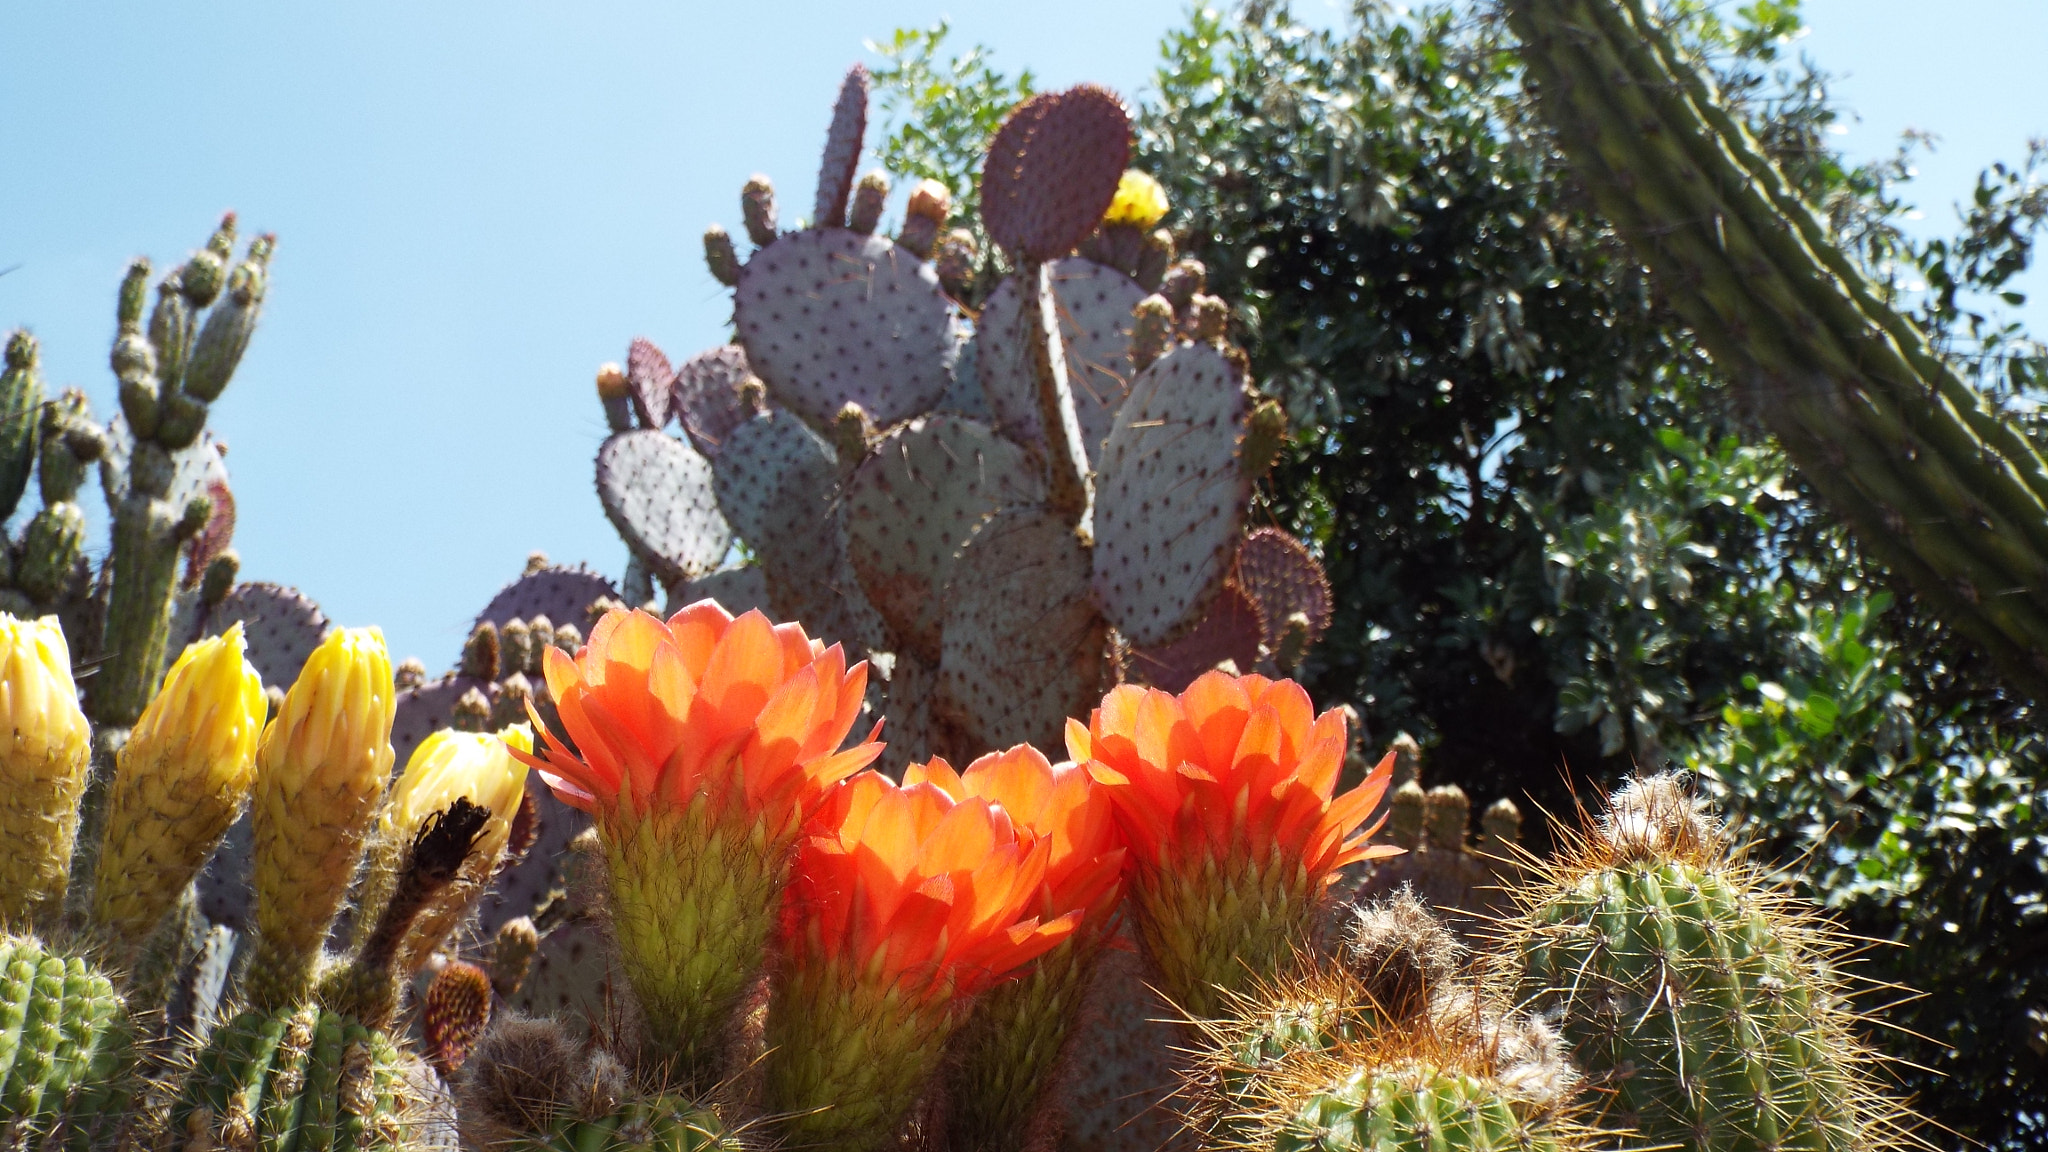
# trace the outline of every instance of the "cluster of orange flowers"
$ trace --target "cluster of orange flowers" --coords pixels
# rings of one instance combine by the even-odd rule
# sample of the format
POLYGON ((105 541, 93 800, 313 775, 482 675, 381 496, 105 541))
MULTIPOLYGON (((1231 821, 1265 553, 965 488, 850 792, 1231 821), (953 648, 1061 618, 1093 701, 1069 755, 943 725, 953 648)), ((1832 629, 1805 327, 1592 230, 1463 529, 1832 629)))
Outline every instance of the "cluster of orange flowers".
MULTIPOLYGON (((1160 966, 1170 992, 1199 1004, 1210 987, 1268 974, 1170 953, 1189 939, 1244 955, 1229 923, 1162 923, 1240 906, 1290 906, 1303 920, 1341 866, 1374 853, 1361 826, 1384 793, 1390 760, 1350 793, 1333 795, 1348 738, 1341 713, 1314 714, 1306 692, 1290 681, 1209 673, 1180 695, 1125 685, 1112 691, 1085 723, 1069 722, 1069 763, 1054 764, 1028 745, 981 757, 960 772, 941 759, 908 768, 900 784, 867 767, 882 748, 874 736, 842 752, 865 693, 866 673, 792 624, 773 626, 756 611, 734 618, 707 600, 662 621, 643 611, 608 615, 574 658, 551 649, 545 671, 571 745, 551 732, 531 761, 563 800, 593 814, 603 838, 641 843, 684 811, 736 841, 766 847, 753 867, 781 868, 777 979, 830 988, 842 1009, 815 1013, 871 1021, 877 1005, 929 1026, 947 1013, 1067 939, 1105 940, 1120 906, 1129 908, 1139 942, 1160 966)), ((673 879, 616 872, 663 867, 643 851, 611 852, 614 890, 653 891, 673 879)), ((730 884, 679 904, 695 919, 749 886, 730 884)), ((704 861, 666 861, 708 887, 704 861)), ((877 1038, 868 1034, 855 1045, 874 1061, 877 1038)), ((831 1049, 839 1037, 810 1035, 813 1049, 831 1049)), ((676 833, 678 850, 705 842, 676 833)), ((831 1019, 806 1022, 829 1034, 831 1019)))

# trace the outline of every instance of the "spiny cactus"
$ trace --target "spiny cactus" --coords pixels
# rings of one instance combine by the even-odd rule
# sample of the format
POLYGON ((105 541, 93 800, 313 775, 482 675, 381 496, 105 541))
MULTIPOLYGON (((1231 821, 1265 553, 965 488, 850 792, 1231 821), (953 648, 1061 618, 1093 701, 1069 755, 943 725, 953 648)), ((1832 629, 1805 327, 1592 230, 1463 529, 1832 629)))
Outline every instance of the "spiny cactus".
MULTIPOLYGON (((710 594, 735 612, 756 606, 875 659, 872 706, 889 720, 891 769, 936 753, 962 759, 1021 742, 1056 748, 1063 723, 1121 677, 1132 645, 1129 673, 1176 689, 1224 660, 1243 672, 1305 649, 1328 623, 1328 589, 1308 552, 1271 529, 1239 546, 1253 475, 1243 452, 1252 410, 1241 353, 1227 346, 1197 277, 1182 274, 1183 298, 1157 302, 1168 320, 1138 363, 1134 329, 1170 264, 1171 238, 1151 231, 1167 209, 1156 183, 1128 171, 1130 120, 1115 95, 1087 85, 1022 104, 991 141, 982 177, 982 209, 1000 278, 948 275, 944 192, 919 186, 895 240, 879 232, 853 175, 867 84, 856 71, 839 93, 814 219, 801 231, 780 231, 767 177, 750 179, 741 203, 756 249, 742 260, 721 228, 710 247, 714 276, 733 283, 737 345, 705 352, 674 372, 652 346, 636 340, 619 381, 626 395, 670 398, 624 404, 598 457, 598 493, 629 547, 632 569, 664 584, 671 609, 710 594), (733 536, 745 542, 759 570, 719 569, 733 536), (1189 632, 1231 637, 1149 656, 1189 632), (679 415, 685 436, 662 432, 679 415)), ((628 603, 653 593, 628 583, 628 603)))
POLYGON ((33 1138, 93 1130, 96 1114, 109 1114, 123 1098, 119 1079, 132 1058, 127 1010, 111 979, 87 959, 55 949, 30 936, 0 935, 0 1133, 14 1146, 33 1146, 33 1138))
POLYGON ((218 1029, 197 1060, 179 1100, 170 1112, 168 1133, 212 1146, 286 1152, 298 1147, 326 1147, 338 1152, 403 1147, 407 1107, 401 1051, 385 1033, 338 1012, 310 1004, 297 1007, 246 1010, 218 1029))
POLYGON ((1669 298, 1767 421, 1811 485, 1856 528, 1859 540, 1908 580, 1939 614, 1984 646, 2013 682, 2040 699, 2048 696, 2048 465, 2028 439, 1932 351, 1924 334, 1888 305, 1828 235, 1825 227, 1638 0, 1514 0, 1506 8, 1545 114, 1593 197, 1654 271, 1669 298))
POLYGON ((462 1131, 470 1146, 552 1152, 622 1152, 652 1149, 661 1152, 736 1152, 742 1146, 735 1131, 710 1110, 667 1092, 642 1090, 627 1067, 608 1050, 575 1035, 560 1022, 512 1015, 494 1023, 475 1053, 473 1071, 461 1082, 462 1131))
POLYGON ((1614 795, 1600 824, 1579 837, 1518 896, 1526 911, 1509 926, 1508 939, 1523 968, 1522 995, 1559 1016, 1564 1038, 1609 1103, 1603 1123, 1638 1130, 1645 1142, 1702 1149, 1801 1148, 1846 1150, 1891 1147, 1912 1121, 1875 1081, 1838 965, 1848 945, 1833 929, 1736 858, 1722 829, 1676 776, 1663 776, 1635 781, 1614 795))

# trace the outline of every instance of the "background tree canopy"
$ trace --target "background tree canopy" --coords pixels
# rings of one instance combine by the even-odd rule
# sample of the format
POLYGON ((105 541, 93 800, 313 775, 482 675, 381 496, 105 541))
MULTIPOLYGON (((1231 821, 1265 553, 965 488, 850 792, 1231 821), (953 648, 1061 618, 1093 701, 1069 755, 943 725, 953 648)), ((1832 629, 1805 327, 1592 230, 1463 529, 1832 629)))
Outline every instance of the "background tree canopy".
MULTIPOLYGON (((1302 671, 1319 700, 1353 702, 1376 743, 1405 730, 1424 742, 1428 777, 1565 810, 1574 791, 1637 767, 1687 766, 1724 800, 1743 831, 1874 945, 1864 975, 1928 992, 1889 1015, 1916 1035, 1887 1038, 1923 1108, 1952 1128, 1995 1145, 2032 1146, 2048 1127, 2048 896, 2043 895, 2048 823, 2034 802, 2043 764, 2036 707, 1995 681, 1979 655, 1925 611, 1817 504, 1582 192, 1529 105, 1509 35, 1490 14, 1363 3, 1341 33, 1304 28, 1279 4, 1254 3, 1231 15, 1200 7, 1163 44, 1155 91, 1140 108, 1139 165, 1168 186, 1179 246, 1205 263, 1263 388, 1289 410, 1294 442, 1261 493, 1260 513, 1318 547, 1338 597, 1336 624, 1302 671)), ((2035 153, 1984 173, 1952 239, 1915 244, 1899 231, 1907 151, 1887 164, 1848 167, 1822 144, 1834 111, 1823 74, 1780 53, 1800 24, 1796 2, 1762 0, 1726 18, 1690 1, 1666 11, 1690 49, 1846 246, 1961 370, 2039 438, 2045 350, 2000 314, 2048 208, 2035 153)), ((995 71, 985 48, 954 54, 942 27, 895 33, 875 74, 890 119, 880 155, 890 170, 971 191, 978 146, 1032 82, 995 71)))

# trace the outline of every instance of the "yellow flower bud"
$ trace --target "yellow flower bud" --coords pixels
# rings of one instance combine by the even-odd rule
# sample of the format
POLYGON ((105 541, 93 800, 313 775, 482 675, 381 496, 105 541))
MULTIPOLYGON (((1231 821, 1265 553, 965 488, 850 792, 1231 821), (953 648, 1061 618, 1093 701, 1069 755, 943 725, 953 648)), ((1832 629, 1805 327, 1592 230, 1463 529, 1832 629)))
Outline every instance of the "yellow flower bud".
POLYGON ((118 757, 107 801, 107 816, 96 875, 94 918, 132 945, 145 938, 210 855, 248 797, 253 780, 256 750, 267 707, 261 678, 245 658, 244 626, 238 622, 222 635, 190 644, 174 663, 157 695, 147 706, 118 757))
POLYGON ((1131 225, 1141 229, 1150 228, 1166 215, 1169 205, 1166 193, 1157 180, 1146 174, 1135 170, 1128 170, 1121 176, 1115 196, 1103 219, 1104 225, 1131 225))
POLYGON ((15 924, 38 912, 53 910, 62 902, 77 825, 78 807, 90 759, 90 729, 78 703, 66 640, 54 616, 28 622, 0 613, 0 846, 0 924, 15 924))
POLYGON ((346 894, 382 797, 394 754, 389 742, 395 694, 390 663, 380 629, 334 629, 313 653, 261 737, 253 805, 255 916, 261 948, 251 990, 269 1006, 278 1006, 303 992, 330 924, 346 894))

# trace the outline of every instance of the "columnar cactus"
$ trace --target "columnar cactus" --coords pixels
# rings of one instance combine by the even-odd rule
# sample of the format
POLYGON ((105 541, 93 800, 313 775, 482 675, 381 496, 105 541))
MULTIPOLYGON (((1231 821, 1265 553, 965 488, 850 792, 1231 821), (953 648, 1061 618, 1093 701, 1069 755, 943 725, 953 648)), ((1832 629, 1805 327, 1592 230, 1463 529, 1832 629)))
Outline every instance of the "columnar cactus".
POLYGON ((2048 465, 2030 441, 1933 353, 1924 334, 1887 304, 1827 234, 1825 227, 1637 0, 1513 0, 1506 8, 1545 114, 1596 201, 1656 273, 1667 296, 1757 407, 1815 489, 1854 526, 1861 541, 1909 581, 1942 616, 1983 645, 2010 678, 2038 698, 2048 695, 2048 465))
POLYGON ((1888 1146, 1904 1130, 1905 1116, 1873 1081, 1837 965, 1847 944, 1736 858, 1724 832, 1677 777, 1663 776, 1634 782, 1613 796, 1604 819, 1519 894, 1525 913, 1510 926, 1510 939, 1523 970, 1522 995, 1557 1015, 1574 1055, 1610 1104, 1602 1123, 1636 1129, 1647 1143, 1702 1149, 1759 1148, 1861 1149, 1888 1146))
POLYGON ((65 954, 29 935, 0 935, 0 1135, 25 1147, 35 1146, 28 1138, 91 1127, 90 1118, 121 1100, 117 1082, 129 1059, 129 1028, 125 1006, 109 977, 81 956, 65 954))

